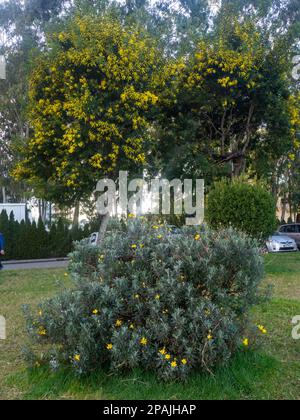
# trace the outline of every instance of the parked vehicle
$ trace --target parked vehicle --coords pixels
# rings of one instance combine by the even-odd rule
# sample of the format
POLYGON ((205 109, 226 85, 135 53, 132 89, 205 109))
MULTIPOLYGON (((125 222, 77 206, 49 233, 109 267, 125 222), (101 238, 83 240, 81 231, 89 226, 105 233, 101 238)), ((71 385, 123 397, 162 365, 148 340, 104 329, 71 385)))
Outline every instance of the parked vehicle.
POLYGON ((99 233, 97 232, 93 233, 92 233, 89 238, 89 245, 94 246, 96 246, 98 242, 99 233))
POLYGON ((298 251, 298 247, 296 241, 288 236, 284 235, 279 232, 275 232, 268 240, 266 244, 267 248, 270 253, 285 252, 296 252, 298 251))
POLYGON ((298 249, 300 249, 300 224, 294 223, 295 224, 290 224, 282 225, 279 229, 279 233, 289 237, 295 240, 296 244, 297 242, 298 249))

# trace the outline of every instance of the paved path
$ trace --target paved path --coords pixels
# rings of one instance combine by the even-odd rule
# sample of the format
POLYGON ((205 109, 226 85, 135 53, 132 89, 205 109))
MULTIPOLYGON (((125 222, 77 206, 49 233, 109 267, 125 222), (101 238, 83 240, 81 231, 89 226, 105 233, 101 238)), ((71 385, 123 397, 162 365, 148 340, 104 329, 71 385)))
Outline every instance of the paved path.
POLYGON ((61 260, 56 259, 52 259, 50 260, 41 260, 19 261, 13 261, 5 262, 3 263, 4 267, 4 270, 15 270, 36 269, 59 268, 66 268, 68 265, 68 260, 60 259, 61 260))

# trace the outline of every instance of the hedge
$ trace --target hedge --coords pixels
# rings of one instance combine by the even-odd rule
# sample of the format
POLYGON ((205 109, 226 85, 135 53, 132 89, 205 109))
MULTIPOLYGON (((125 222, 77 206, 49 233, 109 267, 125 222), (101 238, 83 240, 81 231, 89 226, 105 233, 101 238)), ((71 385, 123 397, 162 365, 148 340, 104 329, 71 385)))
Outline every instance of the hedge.
POLYGON ((90 227, 86 226, 84 230, 79 228, 70 230, 68 225, 62 220, 58 220, 57 224, 52 224, 49 230, 47 229, 41 219, 37 222, 25 221, 19 222, 14 219, 13 213, 8 216, 5 210, 0 215, 0 232, 2 232, 5 238, 5 260, 35 259, 65 257, 72 251, 74 241, 80 240, 90 235, 90 227))

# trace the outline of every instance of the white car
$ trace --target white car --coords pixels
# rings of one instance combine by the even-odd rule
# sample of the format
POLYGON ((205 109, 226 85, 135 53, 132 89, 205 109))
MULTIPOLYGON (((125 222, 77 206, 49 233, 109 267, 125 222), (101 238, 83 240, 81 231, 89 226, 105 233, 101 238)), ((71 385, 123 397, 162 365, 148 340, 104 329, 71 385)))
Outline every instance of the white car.
POLYGON ((297 244, 294 239, 291 238, 287 236, 283 235, 278 232, 275 233, 269 238, 267 242, 267 248, 270 253, 285 252, 297 252, 298 248, 297 244))
POLYGON ((98 232, 94 232, 96 233, 91 234, 89 238, 89 245, 93 246, 97 246, 98 242, 99 233, 98 232))

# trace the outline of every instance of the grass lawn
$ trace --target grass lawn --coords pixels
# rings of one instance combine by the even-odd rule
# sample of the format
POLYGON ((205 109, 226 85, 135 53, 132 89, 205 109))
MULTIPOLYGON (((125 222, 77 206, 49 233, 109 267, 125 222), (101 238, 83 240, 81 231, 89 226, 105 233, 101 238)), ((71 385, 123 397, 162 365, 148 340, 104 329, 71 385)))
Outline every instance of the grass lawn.
POLYGON ((187 384, 173 383, 167 384, 158 382, 153 375, 138 372, 122 377, 115 377, 101 372, 88 379, 80 380, 68 371, 55 373, 40 369, 30 372, 26 370, 21 354, 21 348, 26 342, 21 306, 25 303, 34 304, 51 295, 61 288, 70 286, 60 270, 38 270, 14 272, 0 272, 0 314, 6 317, 8 325, 8 339, 0 342, 0 400, 5 399, 295 399, 300 400, 300 341, 294 341, 291 335, 292 327, 291 320, 296 315, 300 315, 300 254, 270 255, 266 256, 266 283, 274 285, 274 295, 271 301, 254 309, 252 321, 264 324, 269 332, 260 351, 246 351, 237 355, 230 365, 217 370, 214 377, 207 374, 194 373, 187 384))

